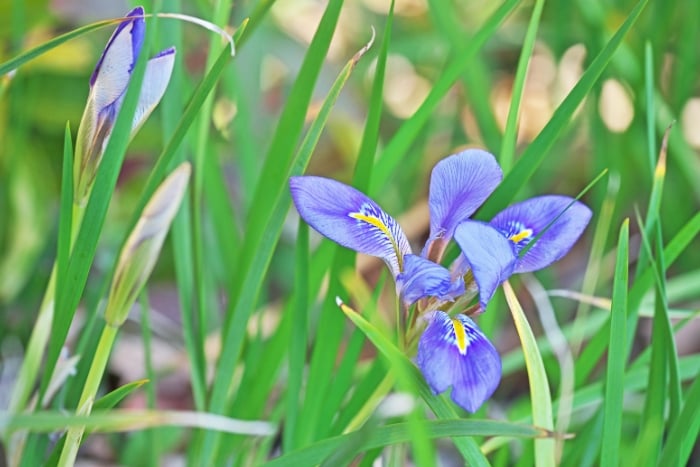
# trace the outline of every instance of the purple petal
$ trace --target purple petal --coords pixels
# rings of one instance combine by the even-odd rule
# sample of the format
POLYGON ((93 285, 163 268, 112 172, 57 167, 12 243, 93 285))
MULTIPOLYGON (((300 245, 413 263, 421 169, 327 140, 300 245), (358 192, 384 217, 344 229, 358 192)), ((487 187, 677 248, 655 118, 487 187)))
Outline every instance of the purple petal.
POLYGON ((95 100, 95 111, 99 113, 108 106, 116 102, 123 94, 128 84, 132 72, 142 47, 145 33, 145 20, 141 17, 144 13, 143 7, 137 7, 128 13, 126 17, 136 17, 133 19, 120 23, 108 42, 98 62, 90 80, 91 92, 95 100))
POLYGON ((298 211, 302 218, 317 231, 339 244, 362 253, 380 257, 386 262, 395 278, 403 268, 403 257, 411 252, 407 238, 397 222, 387 214, 371 199, 356 189, 331 179, 313 176, 290 177, 289 185, 292 197, 298 211))
POLYGON ((485 151, 476 149, 470 149, 450 156, 437 163, 433 169, 431 177, 429 199, 431 221, 430 236, 423 254, 433 260, 439 260, 444 247, 453 236, 455 229, 459 223, 469 218, 493 191, 502 179, 502 172, 493 155, 485 151), (436 256, 428 254, 431 247, 437 250, 436 256), (437 240, 439 240, 435 246, 431 245, 437 240))
POLYGON ((523 248, 553 221, 551 225, 524 255, 519 259, 514 272, 519 273, 535 271, 543 268, 562 258, 571 248, 581 235, 591 217, 591 210, 584 204, 566 196, 548 195, 533 198, 510 206, 493 218, 490 224, 502 232, 515 245, 517 253, 523 248))
POLYGON ((397 288, 403 301, 409 305, 424 297, 435 297, 443 301, 452 301, 457 297, 464 294, 464 285, 463 278, 459 277, 453 282, 450 272, 442 266, 419 256, 407 253, 404 257, 404 270, 396 277, 397 288))
POLYGON ((439 394, 452 387, 451 397, 454 402, 466 410, 473 413, 492 395, 499 383, 501 375, 501 362, 498 352, 473 321, 465 315, 458 315, 453 319, 440 310, 432 314, 429 323, 418 343, 417 364, 433 392, 439 394))
POLYGON ((134 116, 132 127, 132 136, 138 130, 148 117, 161 99, 168 85, 173 69, 175 57, 175 48, 171 47, 162 51, 154 57, 148 61, 144 76, 137 106, 134 116))
POLYGON ((485 310, 486 306, 493 295, 497 287, 512 274, 517 258, 512 244, 497 230, 488 224, 476 221, 465 221, 458 226, 455 232, 455 239, 462 251, 463 256, 469 265, 476 283, 479 289, 479 296, 480 306, 485 310))

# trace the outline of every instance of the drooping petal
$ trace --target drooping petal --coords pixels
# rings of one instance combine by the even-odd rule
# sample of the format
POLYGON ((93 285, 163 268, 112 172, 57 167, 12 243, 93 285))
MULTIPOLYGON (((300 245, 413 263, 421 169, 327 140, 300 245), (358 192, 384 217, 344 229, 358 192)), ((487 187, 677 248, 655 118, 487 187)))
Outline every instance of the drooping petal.
POLYGON ((407 305, 411 304, 424 297, 435 297, 442 301, 451 301, 464 293, 464 282, 462 276, 453 281, 450 272, 442 266, 417 255, 407 254, 404 258, 404 269, 396 278, 398 294, 407 305))
POLYGON ((513 273, 514 268, 517 258, 512 244, 505 238, 501 232, 485 223, 477 221, 465 221, 458 226, 455 232, 455 239, 462 251, 464 258, 468 264, 479 289, 479 298, 480 306, 484 309, 495 292, 496 288, 513 273))
POLYGON ((379 257, 386 262, 395 278, 402 271, 404 255, 411 253, 408 241, 403 231, 395 220, 387 214, 371 199, 356 189, 331 179, 314 176, 290 177, 290 191, 298 212, 306 222, 323 235, 341 245, 359 252, 379 257))
POLYGON ((134 17, 133 19, 120 23, 108 42, 102 54, 90 79, 91 95, 95 101, 95 109, 98 113, 118 100, 125 92, 132 72, 141 50, 145 34, 145 28, 144 11, 142 7, 138 7, 127 13, 126 18, 134 17))
POLYGON ((454 402, 466 410, 473 413, 492 395, 499 383, 501 375, 501 362, 498 352, 473 321, 465 315, 458 315, 453 318, 441 311, 437 311, 428 317, 429 323, 419 341, 416 361, 428 384, 436 395, 452 387, 451 397, 454 402))
POLYGON ((170 79, 173 69, 175 57, 175 48, 171 47, 162 51, 154 57, 149 60, 147 64, 136 110, 134 115, 132 127, 132 136, 135 134, 148 117, 159 102, 164 94, 170 79))
POLYGON ((591 217, 591 210, 585 205, 569 197, 556 195, 547 195, 529 199, 511 206, 507 208, 493 218, 490 224, 504 234, 516 248, 516 253, 521 250, 553 221, 551 225, 533 245, 517 262, 514 272, 519 273, 536 271, 545 267, 562 258, 571 248, 581 235, 591 217))
POLYGON ((438 262, 445 247, 454 234, 454 230, 459 223, 469 218, 493 191, 502 179, 502 172, 493 155, 485 151, 476 149, 469 149, 453 155, 438 162, 433 169, 431 176, 429 197, 430 215, 430 236, 423 253, 427 257, 438 262))

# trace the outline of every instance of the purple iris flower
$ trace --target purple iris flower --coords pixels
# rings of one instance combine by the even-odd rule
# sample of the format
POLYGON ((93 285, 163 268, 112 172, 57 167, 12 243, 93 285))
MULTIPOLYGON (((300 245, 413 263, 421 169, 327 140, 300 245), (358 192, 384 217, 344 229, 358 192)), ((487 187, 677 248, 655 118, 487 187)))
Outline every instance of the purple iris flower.
POLYGON ((428 324, 418 343, 416 362, 433 392, 439 394, 451 388, 451 399, 467 411, 474 412, 493 394, 500 381, 501 363, 497 350, 470 318, 461 313, 452 317, 443 310, 463 295, 467 302, 479 291, 479 307, 483 310, 499 285, 512 274, 538 270, 563 257, 577 240, 590 220, 591 211, 581 203, 565 196, 541 196, 514 205, 499 213, 489 224, 468 219, 502 180, 502 172, 493 155, 481 150, 467 150, 443 159, 432 170, 429 197, 431 219, 429 238, 420 255, 414 255, 400 226, 371 199, 353 188, 333 180, 311 176, 291 177, 290 184, 292 198, 302 218, 320 233, 343 246, 381 258, 386 262, 396 282, 397 294, 406 307, 424 298, 431 298, 419 308, 428 324), (439 264, 453 236, 463 252, 448 270, 439 264), (465 288, 465 276, 471 280, 465 288))
POLYGON ((380 257, 386 262, 396 282, 397 294, 407 307, 423 298, 432 298, 431 308, 423 311, 428 324, 418 343, 417 363, 432 390, 437 394, 452 386, 452 399, 463 408, 473 412, 492 394, 500 381, 501 365, 500 358, 496 350, 471 319, 463 315, 450 318, 444 311, 435 311, 441 306, 466 294, 463 274, 455 274, 439 264, 446 247, 459 228, 489 196, 502 179, 502 172, 493 155, 481 150, 470 149, 448 157, 436 164, 431 175, 429 202, 431 218, 429 238, 420 256, 413 254, 405 234, 396 221, 367 196, 353 188, 333 180, 311 176, 291 177, 290 188, 293 200, 301 217, 320 233, 339 244, 362 253, 380 257))
MULTIPOLYGON (((142 49, 145 33, 144 11, 142 7, 136 7, 128 13, 111 36, 100 58, 90 79, 90 89, 87 103, 78 132, 76 144, 76 163, 74 164, 75 202, 83 205, 89 193, 105 148, 111 134, 115 120, 123 101, 134 67, 142 49)), ((174 65, 175 49, 171 47, 162 51, 148 61, 132 125, 131 137, 135 134, 161 99, 168 84, 174 65)))
POLYGON ((463 278, 455 276, 439 264, 446 245, 454 234, 456 227, 476 210, 492 192, 502 179, 502 172, 494 157, 485 151, 471 149, 448 157, 439 162, 432 171, 429 198, 431 217, 430 236, 421 256, 413 255, 407 239, 399 224, 376 203, 358 190, 331 179, 311 176, 292 177, 289 182, 293 200, 301 217, 321 234, 341 245, 362 253, 379 257, 384 260, 396 281, 398 294, 407 306, 422 298, 435 297, 442 301, 451 301, 464 294, 463 278))
POLYGON ((488 223, 470 220, 460 223, 455 232, 455 239, 462 250, 458 274, 470 269, 479 290, 480 308, 484 309, 498 286, 512 274, 537 271, 562 258, 572 247, 586 228, 592 213, 586 205, 569 197, 556 195, 547 195, 532 198, 510 206, 499 213, 488 223))

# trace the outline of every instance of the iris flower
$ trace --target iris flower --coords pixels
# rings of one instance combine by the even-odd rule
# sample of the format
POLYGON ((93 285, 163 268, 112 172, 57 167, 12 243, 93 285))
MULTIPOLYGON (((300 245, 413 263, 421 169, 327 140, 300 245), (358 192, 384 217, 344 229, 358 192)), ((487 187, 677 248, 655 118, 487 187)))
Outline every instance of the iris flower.
POLYGON ((533 272, 544 268, 563 257, 572 247, 588 224, 592 213, 584 204, 569 197, 556 195, 547 195, 532 198, 510 206, 495 216, 490 223, 486 223, 470 220, 461 223, 455 233, 455 239, 462 251, 461 263, 456 269, 460 272, 467 268, 471 270, 479 291, 480 306, 484 309, 498 286, 513 273, 533 272))
POLYGON ((461 313, 451 315, 446 312, 473 297, 479 292, 479 305, 483 310, 499 284, 514 272, 525 272, 539 269, 562 257, 579 237, 590 217, 590 211, 585 206, 566 197, 548 196, 527 201, 506 209, 487 224, 468 219, 501 182, 502 172, 493 155, 481 150, 471 149, 450 156, 437 163, 432 172, 429 193, 430 235, 420 255, 413 254, 407 239, 397 222, 368 197, 355 189, 333 180, 311 176, 291 177, 290 184, 292 198, 301 217, 318 232, 341 245, 359 252, 383 258, 396 282, 397 294, 406 308, 424 298, 417 306, 427 325, 419 340, 416 362, 432 391, 437 394, 452 388, 451 397, 456 404, 473 413, 494 393, 500 381, 501 361, 497 351, 471 318, 461 313), (448 269, 439 264, 452 237, 456 240, 463 252, 448 269), (519 253, 537 236, 537 241, 519 258, 519 253))
MULTIPOLYGON (((75 202, 80 205, 84 204, 90 191, 105 148, 112 132, 116 117, 121 107, 134 67, 142 49, 145 35, 144 11, 142 7, 136 7, 128 13, 111 36, 93 72, 89 82, 90 88, 88 99, 80 124, 76 145, 76 158, 74 166, 75 202)), ((136 110, 133 118, 131 136, 135 134, 161 99, 168 84, 174 65, 175 49, 171 47, 160 52, 148 61, 144 75, 136 110)))

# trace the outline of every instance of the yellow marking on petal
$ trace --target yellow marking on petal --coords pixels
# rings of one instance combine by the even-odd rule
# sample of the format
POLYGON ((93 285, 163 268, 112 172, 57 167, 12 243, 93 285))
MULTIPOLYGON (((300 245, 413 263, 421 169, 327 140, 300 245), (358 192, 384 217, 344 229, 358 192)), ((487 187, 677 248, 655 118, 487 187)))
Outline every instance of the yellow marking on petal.
POLYGON ((399 251, 398 246, 391 232, 385 223, 384 223, 378 218, 374 216, 370 216, 360 213, 350 213, 349 216, 356 219, 369 223, 377 228, 388 238, 391 243, 396 255, 398 262, 399 270, 403 270, 402 258, 399 251))
POLYGON ((461 354, 464 355, 466 354, 467 346, 467 341, 466 332, 464 326, 462 322, 456 318, 452 318, 452 323, 455 334, 456 340, 457 345, 461 354))
POLYGON ((512 242, 517 243, 518 243, 524 239, 529 238, 532 234, 533 233, 531 229, 523 229, 523 230, 516 234, 511 235, 509 238, 512 242))

